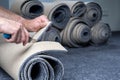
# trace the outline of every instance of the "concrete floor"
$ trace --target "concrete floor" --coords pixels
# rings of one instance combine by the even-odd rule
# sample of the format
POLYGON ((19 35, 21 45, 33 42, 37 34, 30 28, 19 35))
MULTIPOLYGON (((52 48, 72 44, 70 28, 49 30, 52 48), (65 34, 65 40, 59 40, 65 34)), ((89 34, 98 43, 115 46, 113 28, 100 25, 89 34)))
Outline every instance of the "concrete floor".
MULTIPOLYGON (((120 80, 120 32, 114 34, 113 35, 106 45, 97 47, 93 46, 91 46, 83 48, 75 48, 67 49, 70 51, 66 54, 51 54, 51 55, 60 59, 64 65, 65 69, 65 72, 63 80, 120 80)), ((13 79, 1 69, 0 70, 0 80, 13 80, 13 79)))

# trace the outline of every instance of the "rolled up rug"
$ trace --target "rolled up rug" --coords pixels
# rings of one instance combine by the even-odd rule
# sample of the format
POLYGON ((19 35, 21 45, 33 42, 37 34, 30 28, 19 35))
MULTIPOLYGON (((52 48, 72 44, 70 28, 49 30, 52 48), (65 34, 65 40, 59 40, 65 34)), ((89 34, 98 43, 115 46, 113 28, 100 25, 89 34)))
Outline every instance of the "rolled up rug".
POLYGON ((97 3, 93 2, 88 2, 86 3, 87 9, 87 10, 83 17, 83 18, 89 25, 91 27, 95 24, 99 22, 101 20, 102 16, 102 10, 101 6, 97 3))
POLYGON ((75 16, 73 19, 72 17, 68 23, 67 27, 61 32, 62 42, 62 44, 70 47, 78 47, 82 46, 82 45, 87 43, 90 39, 90 29, 85 22, 79 19, 80 18, 75 18, 75 16))
POLYGON ((62 79, 64 72, 64 68, 61 62, 61 61, 54 57, 48 55, 48 54, 52 53, 63 53, 67 51, 67 50, 58 43, 56 42, 39 42, 32 44, 34 43, 29 43, 25 46, 23 46, 20 44, 17 45, 13 43, 7 43, 1 40, 0 43, 0 67, 4 69, 14 80, 62 80, 62 79), (45 55, 46 53, 47 55, 45 55))
POLYGON ((111 35, 111 30, 109 25, 105 23, 101 22, 98 23, 91 28, 91 44, 94 45, 101 45, 106 43, 109 39, 111 35))
POLYGON ((59 3, 55 2, 48 3, 46 2, 42 2, 44 6, 44 13, 48 18, 51 22, 52 20, 53 25, 57 28, 60 29, 64 29, 66 26, 71 16, 70 10, 68 6, 64 3, 61 3, 57 2, 59 3))
POLYGON ((62 1, 59 2, 66 3, 68 5, 71 11, 71 16, 75 17, 79 17, 83 16, 83 15, 86 11, 87 9, 85 4, 81 1, 71 1, 65 0, 67 1, 62 0, 62 1))
POLYGON ((74 41, 78 44, 84 45, 89 41, 91 36, 90 32, 90 28, 85 24, 83 23, 78 24, 76 27, 75 27, 71 36, 73 40, 74 41))
POLYGON ((44 10, 43 5, 39 0, 11 0, 10 10, 20 15, 21 15, 26 18, 30 18, 31 19, 39 16, 43 14, 44 10))
POLYGON ((50 28, 45 34, 43 38, 43 41, 53 41, 61 43, 61 40, 60 33, 57 29, 53 28, 50 28))

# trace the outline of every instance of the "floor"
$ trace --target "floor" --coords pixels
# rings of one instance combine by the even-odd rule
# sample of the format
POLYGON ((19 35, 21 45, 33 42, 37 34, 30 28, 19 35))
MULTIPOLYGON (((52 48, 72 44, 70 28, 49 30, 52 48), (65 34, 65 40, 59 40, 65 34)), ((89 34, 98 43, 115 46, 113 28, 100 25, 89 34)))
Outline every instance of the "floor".
MULTIPOLYGON (((120 80, 120 36, 120 32, 116 32, 118 33, 114 33, 111 38, 106 45, 97 47, 93 46, 91 46, 83 48, 68 48, 69 52, 66 54, 51 54, 55 57, 59 58, 62 62, 64 65, 65 69, 65 73, 63 79, 64 80, 120 80)), ((0 69, 0 80, 13 80, 8 74, 3 71, 5 70, 0 69)))

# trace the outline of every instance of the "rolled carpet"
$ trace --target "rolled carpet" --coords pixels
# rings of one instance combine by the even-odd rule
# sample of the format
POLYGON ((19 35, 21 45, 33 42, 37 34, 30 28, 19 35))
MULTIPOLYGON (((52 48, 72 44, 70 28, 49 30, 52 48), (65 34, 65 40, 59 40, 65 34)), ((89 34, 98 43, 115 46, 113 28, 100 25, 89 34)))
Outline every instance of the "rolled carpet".
POLYGON ((64 68, 60 60, 51 56, 45 55, 47 54, 54 53, 63 53, 67 51, 67 50, 58 43, 56 42, 39 42, 32 44, 34 43, 29 43, 25 46, 23 46, 20 44, 17 45, 13 43, 8 43, 1 41, 0 42, 0 60, 0 67, 4 69, 14 80, 62 80, 62 79, 64 72, 64 68), (45 52, 46 54, 44 54, 45 52))
POLYGON ((69 22, 68 23, 68 24, 65 29, 61 32, 62 42, 62 44, 70 47, 78 47, 82 46, 82 45, 87 43, 90 39, 90 29, 85 22, 81 20, 78 18, 74 18, 76 17, 72 18, 71 18, 69 22))
POLYGON ((11 0, 10 10, 18 14, 23 16, 23 17, 31 19, 39 16, 43 14, 44 10, 43 5, 39 0, 11 0))
POLYGON ((44 13, 48 18, 51 22, 52 20, 53 25, 57 28, 60 29, 64 29, 68 22, 71 16, 70 10, 68 6, 64 3, 61 3, 57 2, 59 3, 55 2, 46 3, 48 2, 42 2, 44 6, 44 13))
POLYGON ((87 43, 90 39, 91 35, 90 33, 90 29, 86 24, 82 23, 79 24, 75 27, 71 36, 71 37, 73 40, 74 41, 79 44, 83 45, 87 43))
POLYGON ((59 2, 66 3, 68 5, 71 11, 71 16, 75 17, 79 17, 83 16, 83 15, 86 11, 87 9, 85 4, 81 1, 61 1, 59 2))
POLYGON ((53 28, 50 28, 45 34, 43 38, 43 41, 51 41, 60 42, 61 44, 61 40, 60 33, 57 29, 53 28))
POLYGON ((105 23, 101 22, 98 23, 91 28, 91 44, 96 45, 101 45, 106 43, 109 39, 111 35, 111 30, 109 25, 105 23))
POLYGON ((99 22, 101 20, 102 16, 102 10, 101 6, 97 3, 93 2, 88 2, 86 3, 87 9, 87 10, 83 17, 83 18, 89 25, 91 27, 95 24, 99 22))

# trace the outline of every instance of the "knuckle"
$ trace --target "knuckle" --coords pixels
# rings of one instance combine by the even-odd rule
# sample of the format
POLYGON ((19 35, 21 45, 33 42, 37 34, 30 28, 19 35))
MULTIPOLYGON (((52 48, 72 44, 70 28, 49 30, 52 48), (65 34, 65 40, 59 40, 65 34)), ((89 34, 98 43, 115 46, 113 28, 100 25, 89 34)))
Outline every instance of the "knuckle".
POLYGON ((25 38, 23 38, 21 42, 25 42, 25 38))
POLYGON ((23 43, 25 41, 25 37, 23 37, 22 40, 23 43))

